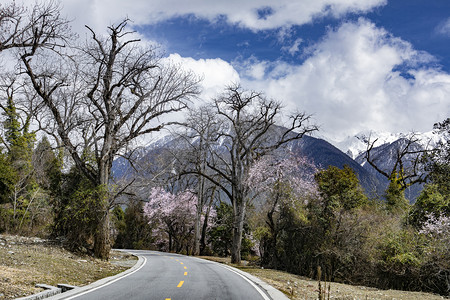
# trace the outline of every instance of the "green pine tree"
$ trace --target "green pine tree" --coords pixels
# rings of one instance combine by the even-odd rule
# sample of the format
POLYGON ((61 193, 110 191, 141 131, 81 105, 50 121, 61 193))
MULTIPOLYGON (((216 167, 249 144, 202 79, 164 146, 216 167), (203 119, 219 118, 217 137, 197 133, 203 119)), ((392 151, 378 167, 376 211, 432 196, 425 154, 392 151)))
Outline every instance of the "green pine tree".
POLYGON ((399 172, 394 172, 391 174, 390 181, 389 185, 385 192, 386 208, 391 212, 400 212, 404 211, 409 207, 409 203, 404 194, 405 188, 401 183, 403 182, 403 172, 401 171, 399 172))
POLYGON ((21 118, 16 109, 15 103, 11 97, 9 97, 4 112, 6 119, 3 123, 5 134, 5 138, 4 142, 6 147, 8 150, 9 163, 23 176, 32 171, 31 162, 35 139, 35 134, 30 131, 30 122, 31 118, 28 114, 24 120, 22 125, 21 122, 21 118))

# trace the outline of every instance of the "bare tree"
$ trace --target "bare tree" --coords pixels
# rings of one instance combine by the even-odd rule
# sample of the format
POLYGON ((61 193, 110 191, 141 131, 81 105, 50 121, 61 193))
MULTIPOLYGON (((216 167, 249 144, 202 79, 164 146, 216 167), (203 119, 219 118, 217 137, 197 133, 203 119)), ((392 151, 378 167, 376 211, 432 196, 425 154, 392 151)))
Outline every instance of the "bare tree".
POLYGON ((439 141, 436 146, 436 149, 434 149, 432 155, 435 161, 439 165, 450 165, 450 117, 440 122, 434 124, 434 134, 439 137, 439 141))
POLYGON ((28 94, 20 73, 7 69, 8 63, 12 66, 16 61, 9 59, 24 49, 41 48, 55 50, 62 47, 72 36, 68 26, 68 21, 60 16, 60 7, 57 3, 52 1, 44 4, 37 3, 28 8, 13 1, 8 3, 0 3, 0 52, 6 53, 10 56, 7 64, 0 63, 0 109, 7 120, 9 128, 4 128, 3 132, 4 136, 0 138, 3 144, 8 151, 12 164, 17 172, 17 181, 14 185, 14 190, 11 196, 13 207, 13 223, 17 217, 17 207, 23 197, 27 198, 28 204, 20 222, 16 229, 20 229, 24 222, 25 216, 31 213, 33 222, 37 200, 40 193, 39 189, 30 194, 30 182, 35 173, 30 164, 35 132, 30 130, 32 119, 37 108, 33 99, 34 94, 28 94))
POLYGON ((425 183, 429 175, 425 170, 424 158, 429 151, 418 144, 419 139, 416 134, 412 134, 395 142, 395 149, 390 154, 391 163, 386 163, 386 159, 380 162, 380 157, 375 153, 374 149, 377 139, 370 141, 370 137, 366 142, 367 146, 365 157, 368 163, 380 174, 389 180, 389 185, 385 192, 385 196, 387 207, 390 211, 403 211, 408 207, 409 203, 405 196, 405 190, 411 186, 416 184, 425 183))
POLYGON ((248 188, 245 184, 245 180, 252 165, 257 158, 275 150, 293 140, 300 139, 306 134, 317 130, 317 126, 309 125, 310 116, 303 113, 292 115, 290 124, 286 129, 275 125, 281 115, 282 105, 274 100, 269 100, 259 93, 242 90, 239 86, 229 86, 221 96, 214 100, 213 106, 220 124, 217 131, 213 146, 208 147, 208 157, 205 161, 206 165, 204 170, 198 168, 187 171, 184 173, 195 173, 204 177, 220 188, 223 193, 227 195, 233 207, 233 226, 232 263, 240 263, 241 259, 240 255, 244 221, 249 193, 248 188))
MULTIPOLYGON (((69 55, 49 56, 60 61, 49 61, 48 51, 39 47, 25 48, 21 55, 21 59, 32 86, 46 107, 41 117, 47 119, 57 130, 57 134, 79 170, 96 186, 109 187, 109 182, 112 163, 115 157, 126 150, 131 143, 141 136, 158 131, 172 122, 162 123, 159 118, 186 108, 188 100, 198 93, 198 79, 191 73, 182 71, 181 67, 162 63, 155 48, 142 46, 139 39, 134 39, 131 32, 127 30, 127 19, 118 24, 108 27, 108 37, 101 37, 87 26, 92 38, 81 47, 73 47, 69 55), (91 154, 92 159, 85 159, 86 154, 91 154)), ((94 252, 97 257, 107 259, 109 255, 109 213, 110 203, 105 201, 102 205, 103 214, 100 219, 94 240, 94 252)), ((110 201, 115 197, 109 193, 108 197, 110 201)))
POLYGON ((31 9, 18 5, 13 1, 8 4, 0 4, 0 52, 4 50, 15 48, 38 48, 43 47, 53 49, 64 46, 67 40, 73 36, 69 29, 69 22, 60 15, 60 5, 53 1, 43 4, 36 3, 31 9))
MULTIPOLYGON (((68 40, 74 37, 70 30, 68 21, 60 15, 60 6, 57 2, 51 1, 44 3, 37 3, 30 7, 16 4, 16 2, 12 1, 10 3, 0 4, 0 52, 6 51, 11 54, 15 54, 26 49, 35 49, 42 48, 55 50, 64 47, 68 40)), ((20 75, 5 68, 2 68, 0 88, 2 95, 0 103, 0 107, 4 112, 7 104, 3 102, 5 99, 9 101, 14 101, 22 125, 29 124, 36 111, 40 109, 39 105, 33 101, 33 94, 28 94, 20 75)))
MULTIPOLYGON (((213 146, 217 140, 221 123, 216 116, 216 113, 211 106, 203 106, 196 109, 191 109, 188 114, 185 126, 186 132, 176 135, 186 142, 187 149, 182 156, 178 155, 178 160, 183 169, 195 168, 195 181, 197 198, 196 211, 196 217, 194 229, 194 244, 193 255, 199 255, 205 243, 206 226, 215 192, 215 187, 206 177, 198 174, 203 174, 213 178, 214 176, 210 171, 208 173, 207 163, 213 146), (208 213, 204 217, 204 223, 202 227, 202 215, 205 208, 208 213)), ((215 176, 216 182, 221 180, 215 176)))
POLYGON ((372 153, 375 145, 378 139, 370 141, 370 137, 367 141, 367 149, 365 154, 367 162, 379 173, 391 181, 395 180, 399 185, 402 191, 406 190, 410 186, 417 183, 422 183, 426 181, 427 174, 424 171, 422 161, 423 155, 429 151, 419 146, 418 142, 419 140, 416 134, 413 133, 407 137, 402 139, 400 143, 398 143, 399 147, 395 150, 394 157, 394 162, 388 169, 384 169, 379 166, 379 158, 373 157, 372 153))

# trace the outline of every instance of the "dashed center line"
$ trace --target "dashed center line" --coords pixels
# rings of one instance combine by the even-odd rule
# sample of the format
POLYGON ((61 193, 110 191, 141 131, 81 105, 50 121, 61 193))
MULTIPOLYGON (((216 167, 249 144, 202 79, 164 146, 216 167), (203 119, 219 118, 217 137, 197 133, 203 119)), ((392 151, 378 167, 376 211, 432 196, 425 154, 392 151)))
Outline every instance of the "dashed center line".
MULTIPOLYGON (((180 281, 178 285, 177 284, 177 288, 179 288, 183 286, 184 282, 185 281, 180 281)), ((182 265, 184 265, 184 263, 179 261, 179 259, 175 259, 175 261, 179 262, 182 265)), ((188 271, 184 272, 184 276, 187 276, 188 272, 186 272, 188 271)), ((188 268, 185 266, 182 267, 186 270, 188 268)), ((171 298, 167 298, 164 300, 171 300, 171 298)), ((173 257, 169 257, 170 259, 174 259, 173 257)))

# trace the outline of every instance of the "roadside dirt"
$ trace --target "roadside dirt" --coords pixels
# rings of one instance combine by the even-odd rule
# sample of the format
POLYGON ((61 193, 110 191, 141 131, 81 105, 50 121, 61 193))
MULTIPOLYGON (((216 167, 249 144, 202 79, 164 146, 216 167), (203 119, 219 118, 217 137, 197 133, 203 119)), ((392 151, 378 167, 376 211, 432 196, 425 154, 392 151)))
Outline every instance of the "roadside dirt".
MULTIPOLYGON (((230 263, 230 258, 206 257, 202 258, 224 263, 242 270, 251 274, 263 280, 284 293, 289 299, 296 300, 306 300, 318 299, 319 294, 318 285, 318 281, 284 272, 275 270, 258 268, 259 267, 249 266, 245 261, 241 266, 235 265, 230 263)), ((383 290, 367 287, 336 283, 330 283, 330 292, 325 294, 325 299, 358 300, 373 300, 377 299, 386 300, 429 300, 448 299, 441 296, 428 293, 411 292, 394 290, 383 290)), ((322 282, 322 288, 324 283, 322 282)))
POLYGON ((136 262, 136 258, 127 254, 117 251, 113 251, 109 262, 98 260, 88 256, 79 256, 65 250, 58 246, 53 245, 44 240, 37 238, 31 238, 8 235, 0 235, 0 299, 11 299, 31 295, 42 291, 42 289, 36 288, 35 285, 41 283, 55 286, 59 283, 63 283, 78 286, 86 285, 99 279, 117 274, 129 268, 136 262))

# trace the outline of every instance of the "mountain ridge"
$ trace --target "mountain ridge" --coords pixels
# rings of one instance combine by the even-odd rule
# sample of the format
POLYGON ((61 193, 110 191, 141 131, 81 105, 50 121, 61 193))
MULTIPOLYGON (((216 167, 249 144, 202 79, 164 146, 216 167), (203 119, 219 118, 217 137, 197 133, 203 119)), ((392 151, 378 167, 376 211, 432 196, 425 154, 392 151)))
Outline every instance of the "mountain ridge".
MULTIPOLYGON (((327 168, 330 166, 335 166, 341 168, 346 164, 353 169, 357 175, 363 187, 368 195, 382 192, 378 187, 383 185, 379 178, 376 177, 350 157, 327 141, 323 139, 305 135, 303 138, 289 142, 286 146, 293 153, 305 156, 316 164, 319 168, 327 168)), ((133 154, 133 159, 136 165, 149 165, 149 169, 157 164, 151 161, 164 151, 181 147, 183 142, 177 139, 177 137, 168 135, 154 141, 136 150, 133 154)), ((137 171, 131 163, 121 156, 113 162, 112 175, 117 179, 130 178, 137 174, 137 171)), ((140 175, 145 177, 145 173, 140 175)))
POLYGON ((420 145, 424 148, 434 147, 440 140, 439 137, 434 134, 433 131, 423 132, 395 133, 379 131, 362 131, 352 136, 347 136, 345 139, 337 140, 330 138, 326 138, 326 140, 352 158, 355 159, 361 154, 367 150, 367 141, 373 141, 377 140, 374 146, 377 147, 387 144, 391 144, 402 138, 410 138, 413 136, 417 139, 420 145))

